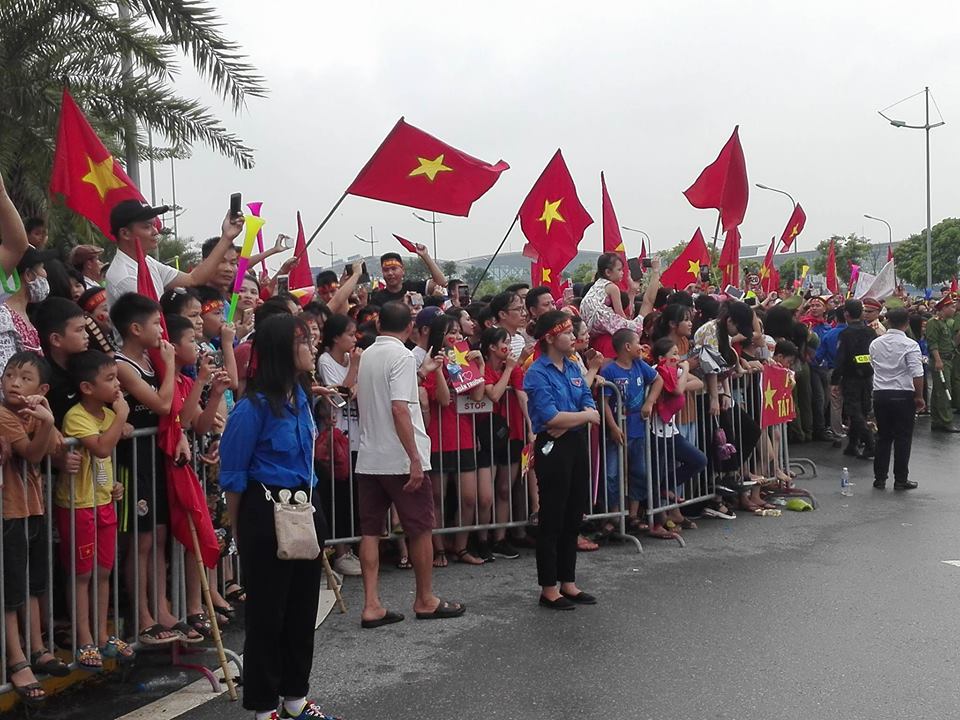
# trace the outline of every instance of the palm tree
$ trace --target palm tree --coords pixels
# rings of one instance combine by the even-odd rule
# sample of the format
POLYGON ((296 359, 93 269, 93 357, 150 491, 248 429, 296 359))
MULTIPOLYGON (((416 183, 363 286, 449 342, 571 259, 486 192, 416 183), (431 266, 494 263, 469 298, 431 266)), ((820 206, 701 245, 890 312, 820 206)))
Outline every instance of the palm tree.
MULTIPOLYGON (((211 147, 245 169, 253 166, 253 153, 238 136, 228 131, 214 113, 200 102, 179 96, 174 89, 178 58, 186 55, 196 70, 236 112, 245 107, 246 98, 266 96, 265 82, 245 60, 238 44, 224 37, 222 22, 206 0, 125 0, 130 18, 121 17, 115 0, 3 0, 0 4, 0 136, 0 167, 12 198, 23 214, 43 214, 47 207, 47 189, 52 162, 62 88, 67 86, 106 144, 119 157, 130 126, 124 118, 132 115, 140 129, 148 127, 169 146, 153 149, 154 158, 161 159, 198 143, 211 147), (129 58, 129 72, 124 72, 124 58, 129 58)), ((150 156, 144 137, 138 131, 136 141, 141 160, 150 156)))

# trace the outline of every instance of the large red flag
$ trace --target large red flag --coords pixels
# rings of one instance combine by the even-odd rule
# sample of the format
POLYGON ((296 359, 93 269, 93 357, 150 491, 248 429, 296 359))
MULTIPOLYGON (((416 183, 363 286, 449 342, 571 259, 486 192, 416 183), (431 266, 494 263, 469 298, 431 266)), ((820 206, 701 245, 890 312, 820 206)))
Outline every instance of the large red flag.
POLYGON ((492 165, 471 156, 406 123, 401 117, 370 160, 366 164, 348 189, 346 193, 425 210, 467 217, 473 203, 486 193, 510 165, 502 161, 492 165))
POLYGON ((112 239, 109 217, 111 209, 120 201, 134 199, 143 202, 144 198, 120 165, 103 144, 65 87, 62 96, 62 103, 53 166, 50 183, 50 193, 61 193, 66 205, 98 227, 107 238, 112 239))
POLYGON ((555 301, 559 301, 562 298, 564 290, 569 284, 569 280, 563 278, 560 271, 555 272, 552 268, 545 266, 538 261, 533 261, 531 265, 531 286, 534 287, 544 286, 550 288, 551 294, 555 301))
POLYGON ((779 290, 780 286, 780 279, 778 270, 774 263, 774 256, 776 244, 776 237, 772 239, 760 270, 760 286, 763 291, 769 293, 779 290))
POLYGON ((661 275, 660 282, 664 288, 684 289, 691 283, 700 282, 700 272, 703 267, 709 267, 709 253, 701 231, 698 227, 691 240, 677 258, 661 275))
POLYGON ((827 288, 834 296, 840 292, 836 266, 835 242, 831 239, 828 251, 825 273, 825 280, 827 288))
POLYGON ((721 272, 721 283, 724 287, 731 285, 739 288, 740 280, 739 258, 741 242, 741 238, 738 227, 734 227, 726 233, 724 244, 718 261, 721 272))
POLYGON ((306 250, 305 235, 300 212, 298 210, 297 215, 298 234, 296 240, 294 257, 300 258, 297 264, 289 273, 289 288, 294 289, 313 287, 313 277, 306 250))
POLYGON ((615 211, 608 193, 603 172, 601 172, 602 202, 602 219, 603 253, 616 253, 620 256, 623 263, 623 273, 620 283, 621 290, 627 290, 629 286, 629 272, 624 245, 615 211))
POLYGON ((727 231, 743 222, 749 195, 749 189, 744 156, 736 126, 730 138, 722 149, 716 160, 705 168, 694 183, 684 193, 691 205, 701 209, 714 208, 720 210, 722 229, 727 231))
POLYGON ((780 252, 786 252, 791 246, 795 239, 803 230, 805 225, 806 217, 805 213, 799 203, 797 202, 781 238, 782 247, 780 252))
POLYGON ((576 255, 578 246, 587 227, 594 221, 578 199, 575 185, 559 149, 558 149, 521 205, 519 212, 521 230, 529 242, 522 253, 533 260, 539 259, 544 266, 552 268, 554 272, 562 272, 576 255))

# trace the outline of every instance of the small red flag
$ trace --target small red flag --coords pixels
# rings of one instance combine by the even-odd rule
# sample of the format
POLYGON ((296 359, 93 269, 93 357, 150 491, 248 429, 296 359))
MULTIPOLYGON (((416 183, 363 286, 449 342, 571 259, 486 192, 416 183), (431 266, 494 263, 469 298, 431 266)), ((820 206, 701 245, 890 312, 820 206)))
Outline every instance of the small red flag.
POLYGON ((738 227, 735 227, 727 232, 722 250, 718 260, 721 272, 721 283, 724 287, 731 285, 739 288, 740 280, 739 257, 740 252, 741 238, 738 227))
POLYGON ((534 287, 544 286, 550 288, 551 294, 555 301, 559 301, 562 298, 564 290, 569 284, 569 280, 562 278, 561 272, 555 272, 552 268, 545 266, 538 261, 533 261, 531 265, 531 286, 534 287))
POLYGON ((701 231, 698 227, 691 240, 672 264, 662 273, 660 281, 663 288, 684 289, 690 284, 700 282, 700 272, 703 267, 709 267, 709 253, 701 231))
POLYGON ((622 290, 627 290, 629 286, 629 272, 624 245, 615 211, 608 193, 603 172, 601 172, 602 204, 602 219, 603 253, 618 253, 623 263, 623 274, 619 285, 622 290))
POLYGON ((765 428, 774 425, 782 424, 793 420, 796 416, 796 409, 793 399, 793 388, 795 381, 793 373, 789 370, 776 365, 764 365, 762 373, 762 395, 763 401, 761 417, 761 427, 765 428))
POLYGON ((736 126, 730 138, 722 149, 716 160, 705 168, 694 183, 684 193, 691 205, 701 209, 714 208, 720 211, 722 229, 727 231, 743 222, 749 195, 749 189, 744 156, 736 126))
POLYGON ((577 249, 586 228, 594 222, 578 198, 575 185, 559 149, 558 149, 525 199, 519 210, 521 230, 529 242, 522 254, 540 261, 555 272, 562 272, 577 253, 577 249))
POLYGON ((797 203, 793 211, 781 238, 782 247, 780 252, 786 252, 791 246, 794 241, 804 229, 806 219, 806 215, 799 203, 797 203))
POLYGON ((774 263, 774 257, 776 242, 776 237, 773 237, 760 270, 760 286, 763 291, 768 293, 776 291, 780 288, 780 280, 779 273, 774 263))
POLYGON ((891 245, 888 244, 887 262, 894 260, 894 253, 891 245))
POLYGON ((416 245, 412 242, 395 234, 393 235, 403 247, 407 250, 412 253, 417 253, 417 249, 416 245))
POLYGON ((50 192, 62 194, 65 204, 75 212, 89 220, 108 238, 114 240, 111 231, 109 217, 111 209, 120 201, 133 199, 144 202, 143 196, 123 169, 103 144, 65 87, 63 92, 57 139, 50 184, 50 192))
POLYGON ((840 292, 836 266, 836 260, 835 243, 831 239, 828 251, 825 273, 825 280, 827 288, 834 296, 840 292))
POLYGON ((486 193, 510 165, 502 161, 492 165, 466 154, 409 124, 401 117, 397 123, 348 189, 346 193, 406 206, 453 215, 467 216, 473 203, 486 193))
POLYGON ((298 232, 295 245, 295 251, 294 256, 299 258, 297 265, 290 271, 288 276, 290 289, 296 289, 313 287, 314 283, 312 272, 306 250, 306 246, 304 229, 302 224, 301 213, 297 210, 297 218, 298 232))

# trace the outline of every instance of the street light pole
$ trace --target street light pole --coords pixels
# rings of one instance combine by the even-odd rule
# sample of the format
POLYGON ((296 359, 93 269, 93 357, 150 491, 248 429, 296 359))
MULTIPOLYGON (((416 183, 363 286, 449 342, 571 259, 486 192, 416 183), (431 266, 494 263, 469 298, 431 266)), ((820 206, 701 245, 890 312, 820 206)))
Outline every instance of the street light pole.
POLYGON ((648 252, 652 252, 652 241, 648 233, 645 232, 645 231, 625 226, 621 226, 621 229, 641 234, 645 238, 647 242, 647 246, 648 252))
MULTIPOLYGON (((788 192, 759 183, 755 183, 757 188, 766 190, 781 194, 785 196, 790 200, 793 209, 795 212, 797 204, 793 197, 788 192)), ((793 240, 794 258, 794 278, 799 277, 800 268, 798 266, 798 246, 799 240, 796 236, 793 240)), ((772 257, 770 262, 773 262, 772 257)))
POLYGON ((412 212, 413 216, 419 220, 432 226, 433 242, 433 256, 435 260, 437 257, 437 242, 436 225, 442 223, 442 221, 436 219, 436 213, 432 211, 431 220, 426 219, 415 212, 412 212))
POLYGON ((923 91, 925 98, 925 123, 921 125, 910 125, 904 121, 891 118, 882 111, 877 112, 895 128, 920 129, 925 130, 926 188, 926 244, 927 288, 932 290, 932 239, 931 216, 931 192, 930 169, 930 130, 945 124, 942 119, 936 123, 930 123, 930 94, 929 87, 925 86, 923 91))

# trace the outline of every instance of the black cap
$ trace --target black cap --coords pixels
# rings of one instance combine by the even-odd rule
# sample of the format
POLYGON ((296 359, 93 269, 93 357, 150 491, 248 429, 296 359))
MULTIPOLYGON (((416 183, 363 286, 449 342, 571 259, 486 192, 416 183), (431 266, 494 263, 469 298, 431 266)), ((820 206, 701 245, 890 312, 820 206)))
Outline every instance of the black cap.
POLYGON ((17 270, 22 273, 36 266, 58 257, 58 252, 55 250, 39 250, 32 246, 28 246, 17 266, 17 270))
POLYGON ((120 229, 134 223, 153 219, 169 211, 169 205, 153 207, 148 203, 132 199, 128 199, 118 203, 111 209, 110 217, 111 233, 116 237, 120 229))

